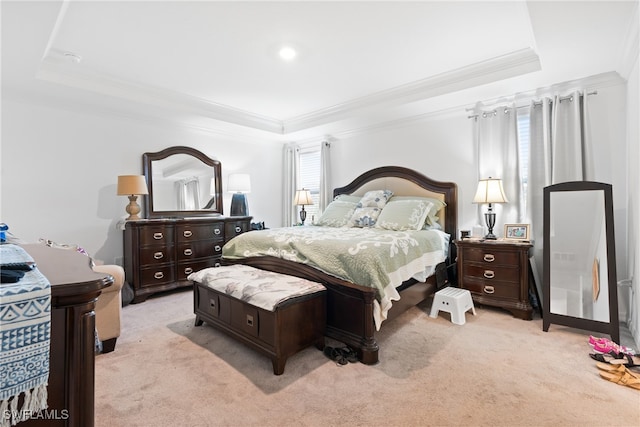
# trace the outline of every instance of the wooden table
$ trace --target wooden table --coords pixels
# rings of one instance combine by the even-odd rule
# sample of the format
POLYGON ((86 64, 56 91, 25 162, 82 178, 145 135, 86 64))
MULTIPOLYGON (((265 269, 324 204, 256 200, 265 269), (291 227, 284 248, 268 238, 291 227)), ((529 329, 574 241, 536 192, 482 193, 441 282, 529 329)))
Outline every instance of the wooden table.
POLYGON ((51 312, 51 331, 50 368, 48 391, 48 410, 33 414, 34 418, 18 424, 21 427, 45 426, 50 427, 90 427, 94 425, 95 340, 95 303, 102 290, 113 283, 113 277, 92 271, 89 257, 72 250, 53 248, 40 244, 23 244, 22 246, 36 262, 38 268, 50 282, 52 299, 51 312))

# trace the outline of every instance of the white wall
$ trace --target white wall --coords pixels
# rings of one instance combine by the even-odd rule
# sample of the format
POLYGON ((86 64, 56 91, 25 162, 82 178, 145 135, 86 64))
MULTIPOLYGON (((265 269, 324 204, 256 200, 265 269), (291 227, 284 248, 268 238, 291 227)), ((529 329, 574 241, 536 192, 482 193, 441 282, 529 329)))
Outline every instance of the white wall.
MULTIPOLYGON (((33 242, 40 238, 47 238, 63 243, 79 244, 97 259, 111 264, 122 255, 122 233, 115 225, 127 216, 125 208, 128 201, 126 197, 116 195, 117 175, 142 173, 142 153, 160 150, 175 145, 190 146, 220 160, 222 165, 224 191, 228 174, 235 172, 250 173, 252 180, 252 193, 248 194, 250 213, 256 221, 264 221, 268 224, 280 224, 281 172, 281 149, 280 144, 232 141, 222 137, 159 123, 148 123, 103 113, 57 108, 49 106, 3 99, 2 110, 2 178, 1 186, 2 210, 0 220, 8 224, 12 233, 27 242, 33 242)), ((230 195, 225 192, 224 209, 228 215, 230 205, 230 195)))
POLYGON ((637 55, 627 83, 627 109, 626 113, 627 121, 627 159, 628 181, 628 201, 627 205, 628 213, 628 220, 625 232, 628 237, 627 245, 624 249, 624 253, 628 259, 627 268, 618 274, 620 279, 631 279, 632 287, 631 296, 625 288, 619 288, 620 293, 628 293, 625 299, 630 298, 632 307, 627 316, 627 323, 636 343, 640 343, 640 286, 639 282, 640 274, 640 174, 638 165, 640 165, 640 123, 638 119, 640 115, 640 73, 637 55))

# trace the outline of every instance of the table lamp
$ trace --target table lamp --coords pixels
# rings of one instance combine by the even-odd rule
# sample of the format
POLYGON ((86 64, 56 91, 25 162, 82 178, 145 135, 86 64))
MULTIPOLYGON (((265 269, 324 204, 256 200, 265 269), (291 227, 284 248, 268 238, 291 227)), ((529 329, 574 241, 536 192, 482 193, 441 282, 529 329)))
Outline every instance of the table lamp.
POLYGON ((139 214, 141 210, 137 202, 138 195, 144 195, 148 194, 148 191, 146 183, 145 176, 139 175, 124 175, 118 176, 117 195, 126 195, 129 199, 129 203, 126 208, 126 212, 130 215, 125 220, 140 220, 139 214))
POLYGON ((228 178, 228 191, 233 193, 231 204, 230 215, 233 216, 246 216, 249 214, 248 207, 248 203, 245 194, 251 192, 250 175, 246 174, 230 174, 228 178))
POLYGON ((472 203, 489 203, 488 211, 484 214, 488 232, 484 239, 495 240, 497 237, 493 234, 493 230, 496 220, 496 215, 492 209, 492 203, 504 203, 508 202, 504 192, 501 180, 488 177, 490 178, 479 180, 477 190, 472 203))
POLYGON ((294 201, 294 205, 302 206, 300 213, 301 224, 304 225, 306 218, 306 212, 304 208, 305 205, 314 205, 311 196, 310 191, 303 188, 302 190, 297 190, 295 194, 294 201))

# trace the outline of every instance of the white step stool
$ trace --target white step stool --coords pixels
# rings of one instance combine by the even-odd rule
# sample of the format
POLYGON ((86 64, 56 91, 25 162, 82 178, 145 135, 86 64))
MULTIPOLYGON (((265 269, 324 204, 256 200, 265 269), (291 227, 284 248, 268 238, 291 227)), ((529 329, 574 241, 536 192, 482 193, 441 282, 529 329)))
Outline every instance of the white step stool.
POLYGON ((433 302, 430 313, 430 317, 435 318, 437 317, 439 311, 444 311, 450 313, 452 323, 460 325, 465 324, 465 313, 471 309, 474 316, 476 314, 475 309, 469 290, 450 287, 447 287, 435 293, 433 302))

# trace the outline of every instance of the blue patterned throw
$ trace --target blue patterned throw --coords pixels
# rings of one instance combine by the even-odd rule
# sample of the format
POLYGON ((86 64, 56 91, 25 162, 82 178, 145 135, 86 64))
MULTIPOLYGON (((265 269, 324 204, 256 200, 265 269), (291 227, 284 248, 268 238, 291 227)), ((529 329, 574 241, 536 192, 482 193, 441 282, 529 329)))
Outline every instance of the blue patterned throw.
MULTIPOLYGON (((51 291, 49 281, 36 268, 29 271, 16 283, 0 283, 0 427, 6 427, 27 419, 36 413, 47 408, 47 385, 49 369, 51 291), (18 409, 19 397, 23 394, 23 405, 18 409)), ((16 263, 33 262, 31 256, 21 247, 11 244, 1 244, 0 249, 0 264, 4 265, 16 263)))

